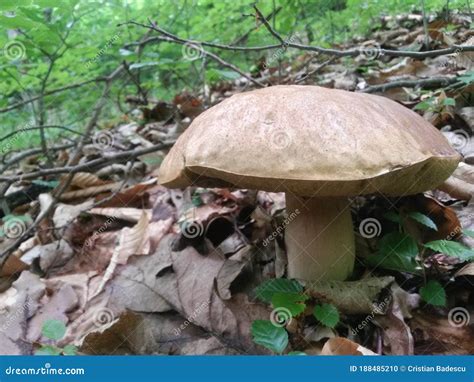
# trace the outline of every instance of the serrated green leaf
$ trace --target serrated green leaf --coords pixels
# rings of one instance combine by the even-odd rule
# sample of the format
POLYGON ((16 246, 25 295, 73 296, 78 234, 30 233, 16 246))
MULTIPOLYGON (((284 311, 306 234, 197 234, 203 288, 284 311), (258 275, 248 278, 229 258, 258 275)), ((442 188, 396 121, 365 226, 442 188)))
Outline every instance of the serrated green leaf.
POLYGON ((328 327, 333 328, 337 325, 340 319, 339 313, 337 309, 334 305, 325 303, 320 305, 316 305, 313 311, 313 314, 319 322, 328 327))
POLYGON ((411 212, 406 215, 410 217, 410 218, 425 226, 429 228, 437 231, 438 229, 436 225, 433 220, 426 215, 415 211, 416 212, 411 212))
POLYGON ((458 258, 465 261, 474 259, 474 251, 460 243, 455 241, 443 240, 435 240, 437 241, 432 241, 424 244, 424 246, 434 251, 458 258))
POLYGON ((409 235, 404 233, 398 232, 394 232, 384 235, 378 244, 379 248, 379 252, 382 256, 386 256, 394 254, 398 254, 400 256, 410 258, 414 258, 418 253, 418 248, 416 243, 414 239, 409 235))
POLYGON ((285 349, 288 345, 288 334, 283 327, 275 326, 271 321, 265 320, 257 320, 252 323, 251 330, 252 337, 254 342, 276 353, 281 354, 285 349))
POLYGON ((295 293, 299 293, 303 291, 303 287, 295 280, 279 278, 280 279, 271 279, 266 281, 260 285, 254 290, 255 296, 259 299, 264 302, 271 303, 272 298, 273 294, 278 292, 295 293))
POLYGON ((424 287, 420 288, 420 295, 423 300, 429 304, 436 306, 446 306, 446 293, 443 287, 438 281, 430 280, 424 287))
POLYGON ((47 320, 43 323, 42 330, 42 335, 47 338, 54 340, 59 340, 64 337, 64 336, 66 332, 66 327, 64 323, 62 321, 51 319, 52 320, 47 320))
POLYGON ((293 317, 294 317, 304 312, 306 306, 305 302, 309 297, 300 293, 277 292, 273 294, 271 302, 274 308, 284 308, 288 309, 293 317))

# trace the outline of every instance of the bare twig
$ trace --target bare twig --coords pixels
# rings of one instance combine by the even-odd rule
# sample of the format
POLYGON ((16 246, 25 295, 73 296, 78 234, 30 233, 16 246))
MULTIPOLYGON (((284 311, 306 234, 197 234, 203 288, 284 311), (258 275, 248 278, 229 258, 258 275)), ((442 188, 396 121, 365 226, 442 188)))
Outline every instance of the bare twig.
MULTIPOLYGON (((140 42, 128 44, 126 47, 149 44, 155 42, 180 42, 184 44, 188 43, 217 49, 235 51, 260 51, 277 49, 281 48, 281 44, 273 44, 261 46, 254 46, 250 47, 236 46, 192 40, 184 39, 174 35, 155 25, 148 25, 132 21, 127 23, 155 30, 164 36, 156 36, 148 38, 140 42)), ((417 59, 431 58, 461 52, 470 52, 474 51, 474 46, 453 45, 447 48, 422 52, 384 49, 379 49, 379 55, 395 57, 409 57, 417 59)), ((360 48, 353 48, 345 50, 341 50, 301 44, 285 40, 280 36, 279 42, 282 38, 286 47, 307 51, 311 51, 338 57, 355 57, 360 55, 360 48)), ((272 29, 276 34, 276 31, 272 29)))
POLYGON ((220 65, 238 73, 243 77, 247 79, 255 85, 259 87, 264 87, 265 85, 245 73, 240 69, 234 65, 226 61, 219 56, 202 48, 202 44, 198 42, 178 37, 151 23, 149 26, 142 24, 134 22, 129 22, 125 24, 132 24, 148 28, 152 28, 153 30, 157 31, 165 36, 165 38, 161 38, 160 41, 176 43, 183 45, 189 45, 200 51, 202 55, 205 55, 209 57, 220 64, 220 65))
POLYGON ((458 82, 458 79, 454 77, 436 77, 432 78, 415 80, 405 80, 395 81, 383 84, 370 86, 362 90, 362 92, 367 93, 384 92, 390 89, 402 87, 413 88, 417 87, 424 88, 433 88, 441 86, 447 86, 458 82))
POLYGON ((4 108, 0 109, 0 113, 4 113, 18 108, 40 99, 40 98, 64 91, 73 89, 95 82, 105 81, 106 80, 103 76, 98 78, 96 78, 78 83, 58 88, 49 91, 45 91, 42 95, 38 95, 17 103, 4 108))
POLYGON ((97 159, 92 160, 88 162, 77 165, 73 165, 69 164, 63 167, 43 169, 25 174, 8 177, 9 176, 0 176, 0 182, 14 182, 20 180, 29 180, 44 176, 48 176, 69 173, 75 173, 83 171, 92 171, 109 164, 122 160, 134 159, 140 156, 158 151, 172 146, 173 142, 165 143, 155 145, 145 148, 120 152, 112 155, 105 155, 97 159))

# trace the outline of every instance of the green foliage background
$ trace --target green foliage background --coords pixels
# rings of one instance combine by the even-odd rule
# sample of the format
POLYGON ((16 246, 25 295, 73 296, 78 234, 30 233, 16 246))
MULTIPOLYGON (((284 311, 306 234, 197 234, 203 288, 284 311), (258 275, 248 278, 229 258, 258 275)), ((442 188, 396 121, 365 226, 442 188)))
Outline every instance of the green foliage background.
MULTIPOLYGON (((204 78, 200 75, 202 60, 191 61, 183 59, 182 46, 168 43, 148 44, 139 55, 134 47, 124 47, 143 37, 147 30, 131 25, 117 26, 131 20, 143 23, 153 20, 160 26, 179 36, 192 39, 229 44, 257 26, 251 0, 180 0, 176 1, 114 0, 1 0, 0 5, 0 51, 13 42, 20 42, 26 50, 19 59, 12 59, 6 54, 0 54, 0 109, 22 101, 46 91, 108 75, 125 59, 135 71, 139 70, 142 85, 153 99, 170 99, 182 88, 193 89, 202 85, 204 80, 209 83, 232 77, 228 70, 223 70, 213 62, 207 62, 204 78), (55 64, 50 67, 51 58, 55 64)), ((259 0, 258 5, 266 16, 276 8, 282 7, 273 24, 282 35, 288 38, 296 34, 307 43, 331 46, 358 35, 366 35, 380 25, 379 15, 396 14, 421 9, 421 0, 259 0)), ((102 84, 93 82, 85 86, 46 97, 44 123, 63 125, 80 131, 84 126, 94 104, 102 90, 102 84)), ((125 95, 136 93, 136 87, 125 73, 113 86, 102 121, 112 122, 129 108, 123 101, 125 95)), ((0 135, 37 124, 39 117, 36 102, 1 115, 0 135)), ((246 53, 218 52, 221 56, 247 72, 264 53, 246 53)), ((263 45, 276 42, 261 25, 240 45, 263 45)), ((36 132, 22 134, 14 143, 14 147, 25 147, 38 144, 40 135, 36 132)), ((427 11, 440 11, 448 2, 440 0, 425 0, 427 11)), ((466 9, 469 2, 450 0, 449 9, 466 9)), ((47 128, 48 140, 56 139, 59 131, 47 128)), ((284 54, 289 58, 296 53, 290 50, 284 54)))

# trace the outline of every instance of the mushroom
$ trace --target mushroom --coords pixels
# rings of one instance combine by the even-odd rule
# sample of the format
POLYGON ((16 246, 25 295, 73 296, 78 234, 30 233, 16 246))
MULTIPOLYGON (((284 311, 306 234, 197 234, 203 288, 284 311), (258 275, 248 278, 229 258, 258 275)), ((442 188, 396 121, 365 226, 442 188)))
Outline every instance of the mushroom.
POLYGON ((287 215, 293 217, 285 228, 285 238, 288 261, 288 277, 305 280, 344 280, 352 274, 355 258, 355 243, 348 198, 352 196, 378 193, 389 196, 400 196, 419 193, 436 187, 449 177, 461 158, 438 130, 413 111, 385 97, 312 86, 274 86, 234 95, 209 109, 197 117, 177 141, 160 166, 159 183, 171 188, 182 188, 188 186, 247 188, 286 193, 287 215))

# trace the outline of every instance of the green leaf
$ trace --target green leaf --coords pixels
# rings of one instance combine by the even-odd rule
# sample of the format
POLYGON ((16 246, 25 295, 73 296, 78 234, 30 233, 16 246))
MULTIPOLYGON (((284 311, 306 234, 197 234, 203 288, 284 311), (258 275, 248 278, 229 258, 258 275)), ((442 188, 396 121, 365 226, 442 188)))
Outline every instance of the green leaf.
POLYGON ((62 352, 63 351, 59 348, 55 346, 51 345, 42 345, 37 351, 36 349, 35 355, 60 355, 62 352))
POLYGON ((73 345, 67 345, 62 349, 62 353, 65 355, 76 355, 77 353, 77 347, 73 345))
POLYGON ((430 280, 424 287, 420 288, 420 294, 422 299, 429 304, 436 306, 446 306, 446 293, 443 287, 438 281, 430 280))
POLYGON ((327 327, 334 328, 338 323, 340 319, 339 313, 337 309, 334 305, 325 303, 323 304, 315 306, 313 313, 317 320, 327 327))
POLYGON ((418 248, 416 243, 412 237, 406 234, 398 232, 393 232, 385 235, 378 243, 379 249, 377 255, 368 256, 364 261, 370 266, 376 268, 380 267, 384 269, 414 273, 419 273, 420 270, 416 261, 416 257, 418 253, 418 248))
POLYGON ((401 219, 399 214, 394 211, 389 211, 383 215, 386 219, 395 223, 401 224, 401 219))
POLYGON ((43 324, 42 331, 42 335, 47 338, 54 340, 59 340, 64 337, 64 336, 66 332, 66 327, 64 323, 61 321, 52 319, 50 320, 46 320, 43 324))
POLYGON ((445 98, 442 103, 445 106, 455 106, 456 102, 455 103, 455 99, 451 98, 447 97, 449 98, 445 98))
POLYGON ((468 261, 469 260, 474 259, 474 251, 471 249, 458 242, 446 240, 435 240, 437 241, 432 241, 424 244, 424 246, 434 251, 442 253, 451 256, 456 257, 464 261, 468 261))
POLYGON ((419 212, 411 212, 406 215, 408 216, 412 219, 425 226, 429 228, 437 231, 438 229, 436 225, 433 220, 426 215, 419 212))
POLYGON ((266 320, 256 320, 252 323, 251 330, 252 338, 255 343, 260 345, 276 353, 280 354, 284 351, 288 344, 288 334, 284 328, 276 326, 270 321, 266 320))
POLYGON ((271 302, 274 308, 284 308, 288 309, 293 317, 295 317, 305 311, 306 305, 304 302, 309 298, 308 296, 298 293, 277 292, 273 294, 271 302))
POLYGON ((418 253, 418 249, 417 245, 415 241, 412 237, 407 234, 399 232, 393 232, 383 236, 379 243, 379 252, 381 256, 387 256, 391 255, 396 254, 403 257, 412 258, 416 257, 418 253))
POLYGON ((264 302, 270 303, 272 299, 274 293, 280 292, 295 293, 299 293, 303 291, 303 287, 296 280, 292 280, 280 278, 278 279, 271 279, 266 281, 253 290, 257 298, 264 302))
POLYGON ((462 231, 464 235, 471 237, 473 237, 474 239, 474 231, 472 230, 470 230, 466 229, 462 231))

